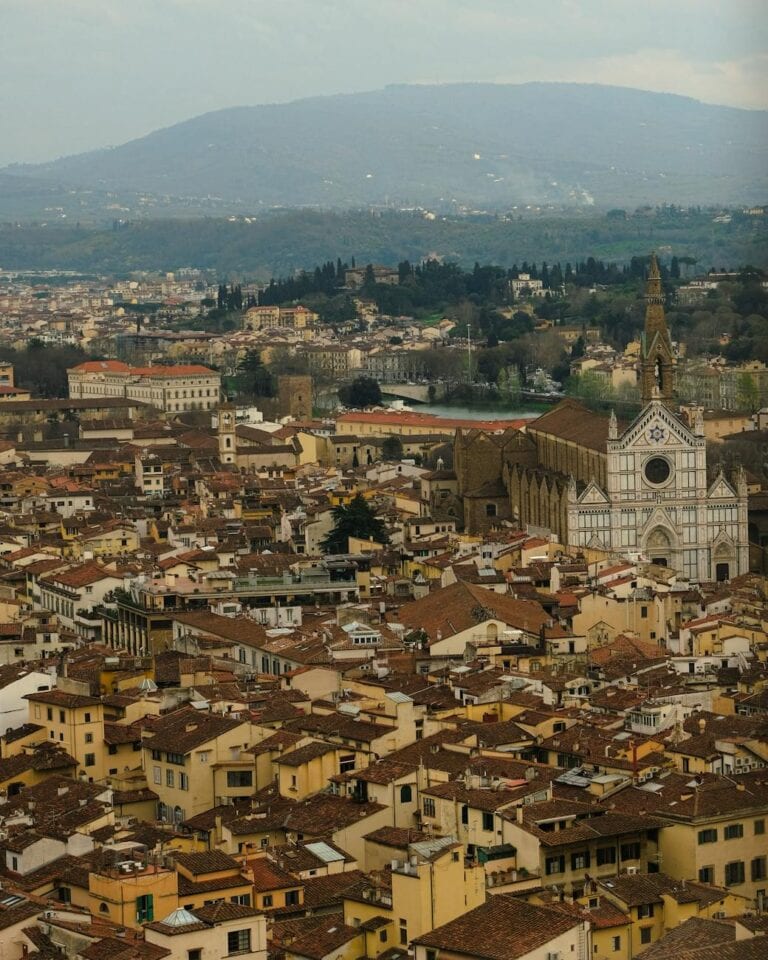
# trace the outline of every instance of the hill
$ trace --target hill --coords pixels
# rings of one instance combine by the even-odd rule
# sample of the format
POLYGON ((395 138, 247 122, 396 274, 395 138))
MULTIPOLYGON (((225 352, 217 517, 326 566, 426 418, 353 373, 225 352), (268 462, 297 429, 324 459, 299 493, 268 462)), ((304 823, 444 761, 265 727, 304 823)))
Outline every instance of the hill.
POLYGON ((217 275, 267 280, 272 276, 284 276, 340 256, 346 262, 396 264, 404 258, 416 262, 432 255, 470 267, 476 261, 510 267, 523 261, 576 262, 592 256, 624 264, 654 248, 665 258, 675 255, 695 258, 699 269, 749 264, 768 267, 768 217, 751 217, 735 211, 730 217, 715 217, 712 211, 659 210, 618 218, 589 211, 570 216, 484 217, 438 217, 433 220, 416 213, 288 210, 259 217, 139 220, 106 229, 58 225, 0 225, 0 268, 67 270, 123 275, 136 270, 173 270, 192 265, 217 275))
POLYGON ((40 191, 47 199, 49 212, 57 206, 56 196, 75 198, 90 215, 99 206, 132 216, 162 212, 204 214, 234 210, 255 212, 277 206, 314 206, 326 208, 423 205, 447 212, 465 207, 500 210, 528 204, 602 208, 671 202, 686 204, 734 204, 763 202, 768 192, 768 113, 704 104, 689 98, 624 88, 576 84, 532 83, 519 85, 463 84, 436 86, 393 86, 374 92, 304 99, 285 104, 233 108, 206 114, 108 150, 67 157, 47 164, 7 166, 0 181, 0 216, 19 216, 27 197, 29 215, 39 216, 40 191))

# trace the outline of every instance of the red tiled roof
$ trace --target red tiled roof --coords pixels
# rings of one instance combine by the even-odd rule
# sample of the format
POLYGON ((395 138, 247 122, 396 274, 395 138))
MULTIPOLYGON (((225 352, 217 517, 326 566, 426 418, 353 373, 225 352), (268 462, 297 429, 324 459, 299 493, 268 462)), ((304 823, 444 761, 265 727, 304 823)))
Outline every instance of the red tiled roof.
POLYGON ((402 413, 375 411, 369 412, 351 412, 339 415, 336 422, 353 423, 367 423, 383 425, 397 425, 441 428, 445 430, 450 429, 470 429, 492 431, 501 431, 509 429, 519 429, 529 422, 529 418, 519 418, 511 420, 493 420, 485 421, 456 418, 444 418, 429 414, 404 412, 402 413))

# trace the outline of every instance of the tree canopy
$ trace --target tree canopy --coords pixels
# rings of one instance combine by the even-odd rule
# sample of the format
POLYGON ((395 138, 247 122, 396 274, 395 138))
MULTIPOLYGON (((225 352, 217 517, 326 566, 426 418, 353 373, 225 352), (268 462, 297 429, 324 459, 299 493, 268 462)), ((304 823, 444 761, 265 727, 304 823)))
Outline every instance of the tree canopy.
POLYGON ((350 383, 342 385, 337 392, 341 402, 348 407, 367 407, 381 404, 382 398, 380 386, 375 379, 365 376, 359 376, 350 383))
POLYGON ((394 434, 386 437, 382 444, 382 457, 386 460, 395 461, 403 459, 403 446, 402 441, 399 436, 394 434))
POLYGON ((388 544, 389 537, 382 521, 376 517, 374 511, 362 495, 358 493, 347 505, 342 504, 333 508, 334 527, 320 544, 323 550, 329 553, 346 553, 349 548, 348 542, 350 537, 374 541, 380 544, 388 544))

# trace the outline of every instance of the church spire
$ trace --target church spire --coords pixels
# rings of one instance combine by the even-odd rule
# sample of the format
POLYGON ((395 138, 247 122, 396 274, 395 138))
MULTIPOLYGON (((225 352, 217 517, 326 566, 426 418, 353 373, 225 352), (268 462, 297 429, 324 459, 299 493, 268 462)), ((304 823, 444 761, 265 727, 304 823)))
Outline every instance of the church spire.
POLYGON ((642 403, 648 403, 655 398, 667 404, 671 403, 674 395, 673 378, 674 357, 664 310, 664 298, 659 267, 655 253, 652 253, 646 283, 645 299, 646 303, 645 324, 642 337, 639 375, 642 403))

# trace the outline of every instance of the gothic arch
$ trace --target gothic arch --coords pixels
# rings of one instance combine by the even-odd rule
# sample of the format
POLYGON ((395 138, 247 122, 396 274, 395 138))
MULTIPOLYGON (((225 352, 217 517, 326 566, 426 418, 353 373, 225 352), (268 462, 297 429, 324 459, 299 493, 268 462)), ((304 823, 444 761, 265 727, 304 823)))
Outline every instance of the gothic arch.
POLYGON ((664 524, 659 523, 649 530, 644 539, 644 552, 651 561, 666 566, 673 566, 673 556, 677 546, 675 532, 664 524))

